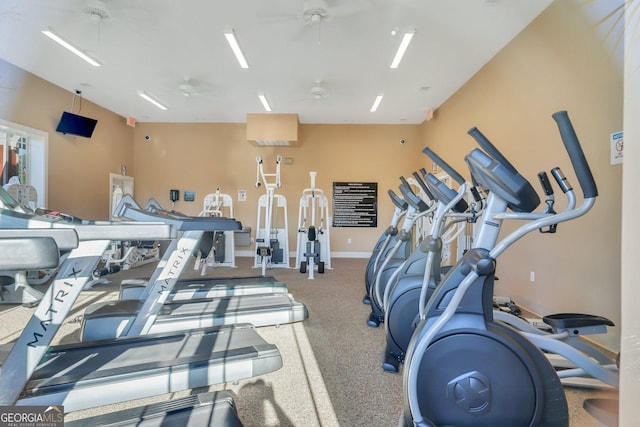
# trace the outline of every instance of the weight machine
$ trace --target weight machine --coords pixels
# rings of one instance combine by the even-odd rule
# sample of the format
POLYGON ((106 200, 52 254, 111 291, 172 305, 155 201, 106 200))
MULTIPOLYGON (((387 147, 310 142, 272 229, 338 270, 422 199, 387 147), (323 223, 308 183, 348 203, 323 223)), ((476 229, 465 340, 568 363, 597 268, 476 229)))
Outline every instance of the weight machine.
POLYGON ((309 172, 312 187, 303 190, 299 206, 297 247, 295 268, 299 268, 300 272, 309 274, 309 279, 314 279, 314 270, 322 274, 326 268, 331 269, 329 228, 325 228, 325 223, 329 217, 329 204, 323 190, 316 188, 315 183, 316 171, 309 172), (319 225, 317 222, 319 216, 319 225))
MULTIPOLYGON (((236 267, 235 258, 235 232, 231 230, 214 232, 212 250, 205 259, 197 259, 195 269, 202 267, 202 274, 206 274, 206 267, 224 266, 227 267, 236 267)), ((204 198, 203 209, 198 216, 203 217, 209 216, 214 217, 219 217, 234 218, 233 201, 230 195, 221 193, 218 187, 215 193, 207 194, 204 198)))
POLYGON ((279 154, 276 158, 276 173, 265 173, 261 156, 256 156, 257 170, 256 188, 260 188, 264 184, 266 193, 260 196, 258 203, 256 236, 255 268, 261 267, 263 277, 266 273, 266 268, 290 268, 289 258, 287 210, 287 201, 283 195, 275 194, 276 189, 281 188, 280 169, 282 158, 279 154))

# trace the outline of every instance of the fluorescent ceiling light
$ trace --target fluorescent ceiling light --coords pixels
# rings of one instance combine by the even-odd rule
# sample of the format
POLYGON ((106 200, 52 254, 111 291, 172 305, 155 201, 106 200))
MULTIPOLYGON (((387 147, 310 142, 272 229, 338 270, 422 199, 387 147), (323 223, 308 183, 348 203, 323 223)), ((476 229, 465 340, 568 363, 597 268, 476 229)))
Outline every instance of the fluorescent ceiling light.
POLYGON ((159 108, 163 110, 167 110, 167 107, 165 106, 157 100, 152 97, 145 92, 143 91, 138 91, 138 93, 141 97, 154 105, 159 108))
POLYGON ((42 33, 59 44, 75 54, 84 60, 92 65, 97 67, 102 65, 99 61, 91 56, 88 52, 84 51, 54 32, 50 27, 49 29, 42 31, 42 33))
POLYGON ((224 34, 233 52, 237 59, 240 64, 241 68, 250 68, 238 43, 233 30, 228 30, 224 34))
POLYGON ((406 50, 414 35, 414 31, 410 33, 405 33, 399 46, 395 56, 391 64, 390 68, 394 69, 398 67, 404 55, 406 50))
POLYGON ((371 112, 375 112, 377 109, 383 97, 383 95, 377 95, 372 106, 370 110, 371 112))
POLYGON ((268 101, 263 93, 259 93, 258 96, 264 108, 267 112, 271 112, 271 108, 268 102, 268 101))

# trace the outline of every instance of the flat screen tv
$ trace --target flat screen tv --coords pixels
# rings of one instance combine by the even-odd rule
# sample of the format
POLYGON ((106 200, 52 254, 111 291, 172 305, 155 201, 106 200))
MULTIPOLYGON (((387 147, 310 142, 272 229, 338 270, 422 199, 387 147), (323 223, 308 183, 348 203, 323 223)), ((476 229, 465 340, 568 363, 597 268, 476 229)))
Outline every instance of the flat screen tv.
POLYGON ((90 118, 67 112, 63 112, 62 116, 56 129, 56 132, 84 137, 87 138, 91 138, 98 120, 90 118))

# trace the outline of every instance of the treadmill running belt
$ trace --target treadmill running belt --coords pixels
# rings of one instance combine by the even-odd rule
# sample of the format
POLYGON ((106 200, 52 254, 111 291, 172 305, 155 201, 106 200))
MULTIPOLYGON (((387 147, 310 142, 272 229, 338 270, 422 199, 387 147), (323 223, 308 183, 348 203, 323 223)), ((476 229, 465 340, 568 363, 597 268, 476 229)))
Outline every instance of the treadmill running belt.
POLYGON ((297 304, 291 297, 286 294, 256 294, 254 295, 249 295, 225 297, 213 299, 192 299, 188 301, 171 301, 164 304, 160 311, 160 315, 181 316, 185 315, 198 314, 202 315, 206 313, 236 311, 262 309, 280 309, 289 308, 297 304))
POLYGON ((145 406, 127 409, 120 411, 72 421, 65 421, 65 427, 123 427, 127 426, 146 427, 169 426, 194 427, 243 427, 236 413, 233 399, 229 393, 224 391, 203 393, 182 398, 145 406))
MULTIPOLYGON (((286 284, 275 280, 273 276, 252 276, 248 277, 230 277, 179 279, 169 293, 168 301, 174 301, 185 300, 196 298, 215 298, 238 295, 245 295, 261 293, 287 293, 288 291, 286 284)), ((119 299, 140 299, 141 295, 148 283, 148 279, 128 279, 121 282, 119 299)))
POLYGON ((251 325, 244 324, 194 330, 181 333, 175 332, 88 342, 70 345, 54 346, 49 349, 24 389, 18 403, 25 405, 64 405, 66 412, 130 400, 252 377, 277 370, 283 365, 278 349, 258 335, 251 325))
POLYGON ((211 300, 207 299, 171 302, 165 303, 151 328, 151 332, 165 332, 173 330, 184 330, 196 327, 206 327, 216 325, 240 323, 249 323, 257 327, 278 325, 302 321, 308 318, 308 312, 305 305, 292 299, 288 294, 257 294, 219 298, 211 300))

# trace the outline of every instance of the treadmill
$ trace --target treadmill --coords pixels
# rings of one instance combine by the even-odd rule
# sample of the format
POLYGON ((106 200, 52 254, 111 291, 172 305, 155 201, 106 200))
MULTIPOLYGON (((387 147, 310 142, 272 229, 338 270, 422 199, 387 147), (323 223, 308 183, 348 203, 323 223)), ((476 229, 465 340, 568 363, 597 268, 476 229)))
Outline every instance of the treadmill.
MULTIPOLYGON (((69 345, 50 346, 52 339, 67 316, 111 240, 137 239, 141 240, 174 238, 176 234, 174 227, 165 224, 128 222, 87 222, 77 225, 0 208, 0 270, 48 268, 58 265, 58 253, 49 240, 64 233, 76 232, 78 243, 70 252, 20 336, 9 352, 0 369, 0 405, 64 405, 64 411, 69 412, 119 402, 243 379, 277 370, 283 365, 278 349, 260 337, 251 325, 239 325, 200 329, 185 332, 113 339, 69 345), (33 233, 51 233, 52 238, 34 237, 33 233), (24 236, 17 239, 7 238, 8 232, 24 236), (55 258, 50 254, 55 249, 55 258)), ((202 416, 200 425, 211 425, 212 419, 224 419, 234 413, 227 411, 229 404, 202 394, 199 408, 193 407, 193 398, 170 403, 174 409, 181 405, 185 411, 195 411, 194 416, 202 416), (212 414, 220 406, 227 414, 221 418, 212 414)), ((170 411, 158 416, 173 416, 170 411)), ((5 196, 0 188, 0 200, 5 196)))
MULTIPOLYGON (((185 279, 179 279, 170 292, 167 301, 179 301, 202 298, 214 298, 238 295, 249 295, 265 293, 287 293, 288 289, 285 283, 278 281, 274 276, 234 276, 230 277, 185 279)), ((149 281, 148 279, 126 279, 121 282, 120 288, 119 299, 143 299, 142 294, 149 281)), ((189 217, 164 210, 155 199, 150 198, 143 210, 130 195, 125 195, 125 202, 133 208, 178 219, 184 219, 189 217)), ((205 232, 196 250, 197 253, 204 257, 212 250, 214 243, 214 232, 205 232)))
MULTIPOLYGON (((246 277, 215 277, 182 279, 178 280, 168 296, 168 301, 182 301, 191 299, 216 298, 228 296, 251 295, 265 293, 288 293, 287 285, 272 276, 248 276, 246 277)), ((149 279, 124 279, 120 285, 119 299, 140 299, 145 288, 149 283, 149 279)))
POLYGON ((169 426, 192 427, 242 427, 243 425, 238 417, 232 395, 225 391, 201 393, 170 401, 132 408, 73 421, 65 421, 65 427, 148 427, 169 426))
POLYGON ((131 198, 124 196, 114 211, 116 215, 129 220, 170 224, 182 233, 178 239, 172 241, 153 274, 149 284, 144 290, 139 300, 124 300, 104 302, 92 304, 85 310, 81 327, 81 341, 87 341, 125 336, 134 336, 160 332, 181 331, 197 328, 238 323, 249 323, 255 326, 270 326, 302 321, 309 317, 306 305, 296 301, 288 294, 265 293, 252 295, 232 296, 213 298, 202 298, 179 301, 168 301, 168 297, 205 232, 232 229, 226 221, 232 221, 221 217, 173 217, 144 211, 135 205, 131 198))

